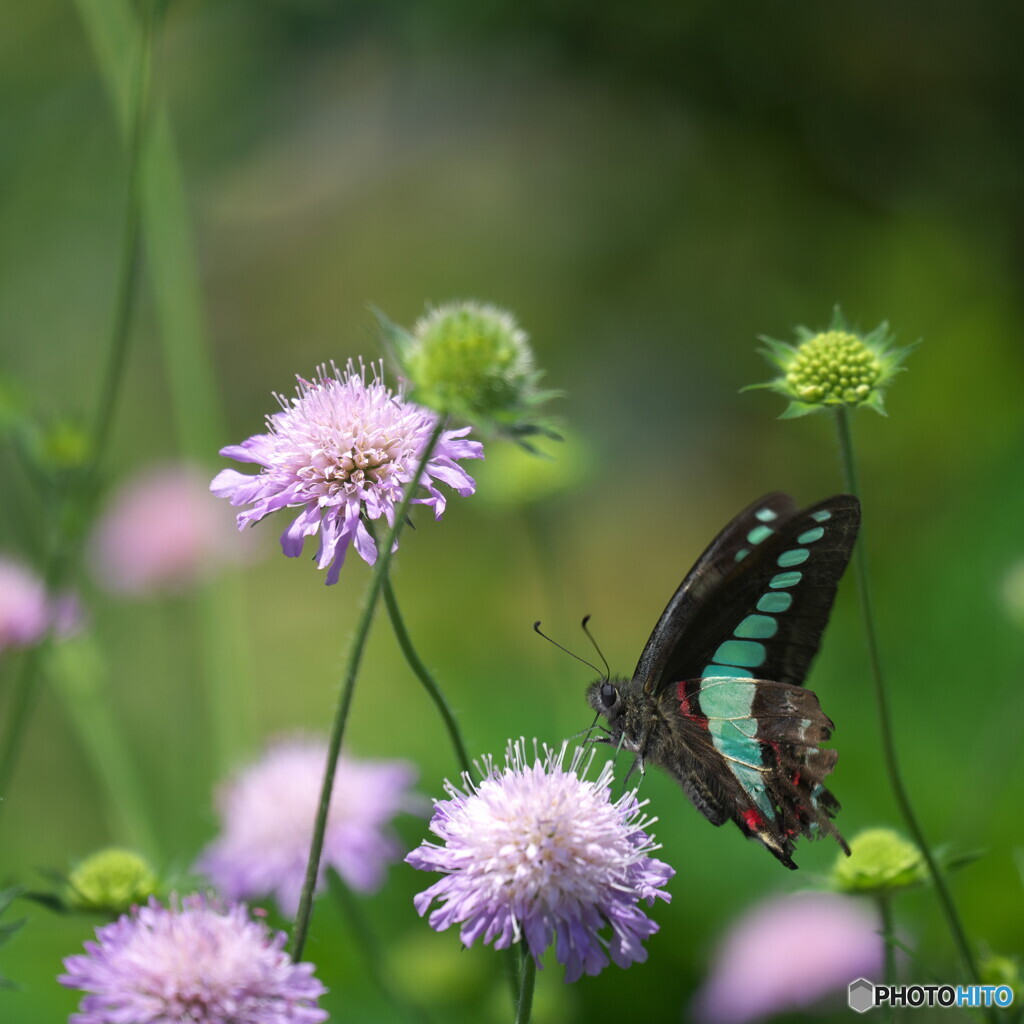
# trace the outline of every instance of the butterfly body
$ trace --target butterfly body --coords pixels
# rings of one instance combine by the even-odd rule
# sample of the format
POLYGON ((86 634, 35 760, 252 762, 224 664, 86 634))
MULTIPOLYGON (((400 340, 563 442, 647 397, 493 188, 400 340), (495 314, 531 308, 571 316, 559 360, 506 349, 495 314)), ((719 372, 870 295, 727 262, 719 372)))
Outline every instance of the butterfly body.
POLYGON ((791 857, 796 837, 830 834, 849 852, 832 819, 840 805, 822 782, 836 764, 837 752, 819 746, 830 737, 833 724, 821 709, 816 696, 802 685, 818 646, 859 527, 860 509, 856 498, 842 494, 800 511, 788 496, 771 493, 741 512, 715 539, 683 581, 656 625, 631 679, 599 679, 587 689, 588 703, 608 721, 604 741, 632 751, 640 768, 654 763, 676 779, 699 811, 716 826, 732 819, 745 834, 760 841, 787 867, 796 868, 791 857))

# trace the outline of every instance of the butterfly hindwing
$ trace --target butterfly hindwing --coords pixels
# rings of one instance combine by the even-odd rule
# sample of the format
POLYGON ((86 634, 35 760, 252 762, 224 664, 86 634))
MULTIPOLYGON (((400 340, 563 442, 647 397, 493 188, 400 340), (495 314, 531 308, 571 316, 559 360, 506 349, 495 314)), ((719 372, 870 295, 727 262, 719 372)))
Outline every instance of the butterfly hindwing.
POLYGON ((661 701, 665 720, 676 741, 666 747, 664 765, 681 783, 695 805, 716 825, 731 817, 743 832, 762 841, 786 866, 795 867, 790 857, 796 837, 832 834, 845 850, 846 845, 830 820, 839 806, 822 781, 836 764, 837 752, 818 745, 829 739, 833 725, 811 691, 789 684, 736 676, 687 680, 664 692, 661 701), (682 755, 673 760, 672 750, 682 755))

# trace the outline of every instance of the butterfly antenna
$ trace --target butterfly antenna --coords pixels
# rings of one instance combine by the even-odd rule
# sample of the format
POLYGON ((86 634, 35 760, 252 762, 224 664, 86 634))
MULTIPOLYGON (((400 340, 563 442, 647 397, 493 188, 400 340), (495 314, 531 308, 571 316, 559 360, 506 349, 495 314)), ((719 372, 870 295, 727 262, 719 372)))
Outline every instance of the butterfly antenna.
POLYGON ((608 662, 588 627, 591 616, 588 614, 583 619, 580 626, 587 636, 597 653, 603 664, 605 669, 604 676, 606 680, 610 678, 610 668, 608 662))
MULTIPOLYGON (((600 669, 554 640, 540 629, 541 622, 538 619, 533 626, 534 631, 540 636, 570 656, 591 668, 595 672, 600 673, 600 669)), ((606 673, 605 678, 608 678, 606 673)))

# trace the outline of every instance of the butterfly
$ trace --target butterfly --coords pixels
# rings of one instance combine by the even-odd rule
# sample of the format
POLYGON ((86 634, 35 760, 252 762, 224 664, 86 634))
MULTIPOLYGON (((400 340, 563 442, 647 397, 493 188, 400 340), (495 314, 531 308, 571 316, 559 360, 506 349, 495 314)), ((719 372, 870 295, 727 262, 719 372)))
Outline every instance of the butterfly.
POLYGON ((631 679, 600 678, 587 688, 588 703, 607 723, 600 741, 622 747, 636 754, 636 768, 652 762, 675 778, 698 810, 717 827, 731 818, 744 834, 759 841, 790 870, 797 867, 791 857, 796 839, 831 834, 848 855, 850 850, 832 820, 840 805, 822 781, 836 765, 837 751, 819 746, 830 737, 834 725, 821 709, 816 695, 802 686, 829 618, 839 579, 847 566, 860 524, 860 504, 854 495, 836 495, 800 511, 790 496, 773 492, 750 505, 721 530, 686 576, 656 624, 631 679))

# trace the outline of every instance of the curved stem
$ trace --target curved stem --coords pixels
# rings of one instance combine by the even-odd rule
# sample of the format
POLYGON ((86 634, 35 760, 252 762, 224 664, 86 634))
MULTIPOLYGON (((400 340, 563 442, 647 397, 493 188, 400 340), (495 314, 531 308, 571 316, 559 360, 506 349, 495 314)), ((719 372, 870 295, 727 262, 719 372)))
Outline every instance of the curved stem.
POLYGON ((444 427, 444 421, 439 417, 421 455, 413 478, 405 489, 401 502, 395 511, 393 523, 378 548, 377 558, 353 635, 328 745, 328 755, 299 908, 291 935, 291 950, 293 961, 301 960, 312 914, 312 905, 318 876, 335 773, 359 668, 377 603, 386 578, 395 544, 405 522, 406 516, 424 470, 439 440, 444 427))
MULTIPOLYGON (((882 671, 869 580, 863 524, 860 537, 853 551, 856 583, 876 701, 883 754, 892 790, 906 826, 920 850, 932 879, 953 940, 972 980, 980 984, 980 976, 976 961, 945 878, 931 851, 915 813, 901 776, 897 755, 888 697, 882 671)), ((845 406, 838 406, 835 410, 841 460, 845 483, 849 492, 859 497, 855 452, 848 413, 845 406)))
POLYGON ((426 690, 442 718, 454 749, 461 772, 471 776, 471 766, 459 728, 452 711, 439 685, 419 656, 413 645, 399 608, 390 579, 385 579, 383 587, 383 596, 395 635, 403 654, 412 670, 426 690))
POLYGON ((525 939, 521 939, 522 951, 522 960, 516 1002, 515 1024, 529 1024, 531 1017, 536 974, 536 965, 533 957, 525 944, 525 939))

